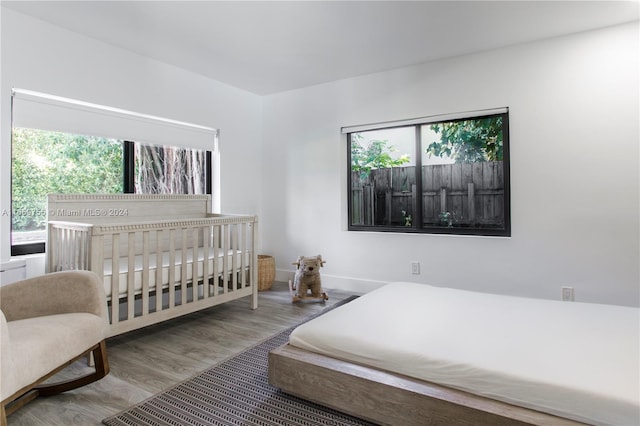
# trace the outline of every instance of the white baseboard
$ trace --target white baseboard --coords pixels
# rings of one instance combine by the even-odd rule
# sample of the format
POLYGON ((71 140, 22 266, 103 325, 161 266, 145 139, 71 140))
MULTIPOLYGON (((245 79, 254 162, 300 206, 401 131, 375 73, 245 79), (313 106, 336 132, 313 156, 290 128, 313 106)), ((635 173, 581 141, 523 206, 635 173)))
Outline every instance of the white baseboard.
MULTIPOLYGON (((383 281, 364 279, 338 276, 322 273, 322 287, 328 290, 333 289, 347 291, 357 294, 363 294, 376 289, 388 283, 383 281)), ((287 282, 293 280, 294 272, 293 270, 276 270, 275 281, 287 282)))

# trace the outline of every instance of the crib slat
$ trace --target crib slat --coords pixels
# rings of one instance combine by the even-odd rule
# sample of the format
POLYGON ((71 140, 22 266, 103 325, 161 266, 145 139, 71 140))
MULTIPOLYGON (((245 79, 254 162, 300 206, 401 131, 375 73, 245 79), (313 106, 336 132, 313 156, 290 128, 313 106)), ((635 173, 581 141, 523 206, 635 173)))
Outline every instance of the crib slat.
POLYGON ((87 270, 88 266, 87 263, 87 234, 86 230, 81 230, 83 231, 79 231, 80 251, 80 258, 79 269, 83 270, 87 270))
POLYGON ((54 225, 50 225, 48 231, 48 240, 49 248, 47 251, 47 272, 53 272, 57 271, 57 253, 59 252, 58 247, 58 228, 54 225))
POLYGON ((234 291, 238 288, 237 284, 238 280, 237 267, 237 262, 238 240, 238 224, 233 224, 235 225, 231 225, 231 276, 232 290, 234 291))
POLYGON ((169 310, 175 306, 175 228, 171 228, 170 231, 169 261, 169 276, 168 280, 169 296, 169 310))
POLYGON ((220 233, 221 227, 219 224, 213 225, 213 238, 212 242, 213 248, 213 287, 213 296, 217 296, 219 289, 220 272, 219 269, 219 260, 221 237, 220 233))
MULTIPOLYGON (((194 227, 192 231, 192 254, 193 258, 192 269, 192 301, 198 300, 199 296, 199 278, 198 274, 199 260, 198 254, 199 240, 199 227, 194 227)), ((203 258, 203 264, 206 259, 203 258)))
POLYGON ((66 259, 65 270, 72 270, 73 259, 75 251, 75 246, 74 241, 72 237, 73 230, 68 228, 66 232, 67 244, 66 259))
POLYGON ((258 261, 256 248, 256 244, 258 232, 258 224, 257 220, 249 224, 251 228, 251 238, 250 265, 250 271, 251 281, 250 285, 252 289, 251 302, 251 309, 258 309, 258 261))
POLYGON ((84 235, 84 231, 80 230, 81 229, 76 229, 76 236, 78 247, 78 255, 76 264, 76 268, 80 270, 84 270, 84 262, 85 250, 84 239, 85 241, 84 235))
POLYGON ((89 270, 91 269, 91 265, 92 247, 91 242, 92 238, 91 233, 91 229, 87 229, 85 232, 85 265, 85 269, 89 270))
POLYGON ((61 256, 61 262, 62 270, 68 270, 68 262, 69 252, 71 249, 69 246, 68 229, 64 229, 63 232, 61 241, 63 250, 62 249, 61 256))
POLYGON ((86 270, 85 263, 86 254, 85 239, 85 231, 77 229, 76 232, 76 236, 78 243, 78 257, 77 268, 81 270, 86 270))
POLYGON ((149 311, 149 243, 149 231, 143 231, 142 250, 143 255, 142 274, 142 283, 141 289, 142 293, 141 300, 142 305, 141 310, 141 315, 147 315, 149 311))
POLYGON ((210 259, 209 255, 211 230, 212 229, 209 225, 202 228, 203 240, 203 248, 202 246, 203 252, 203 298, 207 298, 210 296, 209 285, 209 259, 210 259))
POLYGON ((104 248, 104 235, 90 235, 89 233, 92 233, 92 228, 87 234, 88 239, 87 243, 89 248, 89 252, 88 256, 90 260, 89 269, 98 274, 98 276, 102 277, 103 285, 104 287, 104 273, 105 275, 104 262, 105 257, 104 248))
POLYGON ((75 246, 75 242, 73 238, 73 230, 68 228, 67 233, 67 245, 69 248, 67 252, 66 270, 72 270, 73 268, 73 260, 76 248, 75 246))
POLYGON ((246 253, 247 231, 247 223, 241 224, 240 255, 240 284, 243 289, 246 285, 246 272, 247 268, 246 261, 246 253))
POLYGON ((60 258, 59 260, 60 270, 65 270, 67 253, 68 249, 66 245, 67 243, 66 239, 67 231, 66 229, 63 229, 61 233, 60 244, 60 258))
POLYGON ((225 224, 221 226, 222 238, 222 273, 223 293, 228 293, 228 267, 229 245, 229 225, 225 224))
POLYGON ((127 274, 127 315, 126 319, 132 319, 135 314, 135 232, 128 232, 128 252, 127 257, 128 261, 127 274))
POLYGON ((71 268, 71 259, 74 248, 73 246, 73 242, 71 238, 71 229, 66 229, 65 232, 65 245, 67 249, 64 254, 65 255, 65 259, 64 270, 70 270, 71 268))
POLYGON ((56 243, 55 247, 56 257, 54 265, 55 265, 55 271, 60 271, 62 267, 62 260, 63 242, 63 230, 61 229, 57 229, 56 232, 56 243))
POLYGON ((48 224, 47 229, 47 245, 49 249, 45 251, 45 274, 53 271, 54 265, 53 263, 54 259, 51 248, 55 245, 55 235, 54 237, 55 230, 55 226, 51 224, 48 224))
POLYGON ((61 241, 62 245, 63 248, 64 246, 64 250, 62 250, 60 254, 60 258, 61 270, 65 270, 68 269, 68 252, 70 249, 70 247, 68 247, 68 229, 63 229, 61 241))
POLYGON ((164 266, 163 262, 162 239, 164 236, 163 230, 156 230, 156 273, 155 288, 156 308, 156 312, 160 312, 162 309, 163 294, 162 285, 162 273, 164 266))
POLYGON ((73 230, 69 229, 67 232, 67 244, 69 248, 67 252, 67 261, 66 270, 74 270, 74 259, 75 255, 76 247, 75 241, 73 237, 73 230))
POLYGON ((46 272, 52 272, 56 271, 56 253, 58 252, 57 247, 57 231, 56 226, 50 225, 48 229, 48 241, 47 239, 48 249, 46 255, 47 260, 46 267, 46 272))
POLYGON ((81 233, 82 237, 82 242, 81 269, 86 270, 88 269, 88 258, 89 260, 88 254, 89 256, 88 249, 88 234, 86 230, 81 233))
POLYGON ((74 238, 76 241, 76 255, 74 269, 82 269, 81 267, 83 250, 82 243, 82 231, 81 233, 78 229, 74 230, 74 238))
POLYGON ((73 236, 75 247, 74 256, 73 269, 82 269, 80 268, 81 256, 81 234, 77 229, 73 229, 73 236))
POLYGON ((187 259, 187 229, 182 227, 181 232, 181 237, 182 241, 181 250, 181 261, 180 265, 181 275, 180 285, 181 291, 181 305, 186 305, 187 287, 187 270, 188 266, 187 259))
POLYGON ((67 261, 69 248, 68 245, 68 237, 67 239, 68 230, 63 228, 60 241, 61 245, 60 261, 61 269, 62 270, 66 270, 67 268, 67 261))
POLYGON ((68 252, 68 260, 67 269, 70 270, 76 269, 75 268, 77 252, 77 242, 75 238, 75 230, 69 228, 68 233, 69 242, 68 240, 68 246, 70 249, 68 252))
POLYGON ((113 325, 119 322, 119 274, 119 256, 120 238, 120 234, 116 233, 112 235, 112 255, 111 259, 112 263, 111 290, 111 319, 113 325))
POLYGON ((57 250, 58 248, 57 264, 56 262, 57 267, 57 271, 59 271, 63 270, 64 266, 64 250, 66 250, 65 245, 64 237, 66 232, 65 229, 60 229, 59 234, 58 245, 57 250))
POLYGON ((82 270, 86 269, 84 260, 86 255, 85 248, 85 233, 80 230, 76 230, 76 238, 78 242, 78 260, 76 265, 78 269, 82 270))
POLYGON ((63 266, 63 261, 64 239, 64 230, 60 228, 57 232, 57 242, 56 251, 57 253, 55 265, 56 265, 56 271, 61 271, 63 266))

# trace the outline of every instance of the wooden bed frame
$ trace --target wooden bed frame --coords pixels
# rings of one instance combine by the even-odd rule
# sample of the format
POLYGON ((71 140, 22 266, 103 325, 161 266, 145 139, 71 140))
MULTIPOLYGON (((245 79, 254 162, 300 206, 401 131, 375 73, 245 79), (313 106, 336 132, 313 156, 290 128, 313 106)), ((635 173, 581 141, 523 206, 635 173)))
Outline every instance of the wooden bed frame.
POLYGON ((502 426, 525 425, 574 426, 582 423, 475 395, 462 391, 353 363, 339 360, 285 344, 269 353, 269 382, 285 392, 381 425, 435 425, 502 426))
POLYGON ((258 285, 256 244, 257 238, 257 216, 211 214, 211 195, 206 195, 78 194, 62 195, 57 194, 48 196, 48 209, 47 272, 76 269, 93 271, 103 279, 109 307, 110 337, 243 297, 250 297, 252 310, 257 308, 258 285))

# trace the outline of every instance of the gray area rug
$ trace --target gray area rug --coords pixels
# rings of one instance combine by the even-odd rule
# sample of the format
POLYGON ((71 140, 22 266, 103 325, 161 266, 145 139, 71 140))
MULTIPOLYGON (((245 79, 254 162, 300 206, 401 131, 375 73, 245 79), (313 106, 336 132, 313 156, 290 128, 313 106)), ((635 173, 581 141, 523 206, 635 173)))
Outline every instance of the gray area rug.
MULTIPOLYGON (((137 425, 276 425, 372 425, 370 423, 284 393, 268 383, 268 352, 287 342, 295 326, 285 330, 182 383, 147 400, 117 415, 103 420, 103 424, 110 426, 137 425)), ((317 316, 351 300, 354 296, 322 311, 317 316)))

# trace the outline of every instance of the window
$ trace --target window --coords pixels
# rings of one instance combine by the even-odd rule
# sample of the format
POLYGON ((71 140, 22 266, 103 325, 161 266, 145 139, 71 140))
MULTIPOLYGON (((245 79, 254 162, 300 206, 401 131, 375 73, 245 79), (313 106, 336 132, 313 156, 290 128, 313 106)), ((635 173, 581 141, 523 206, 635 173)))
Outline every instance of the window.
POLYGON ((125 183, 125 193, 154 194, 211 194, 211 152, 202 150, 170 146, 152 145, 128 142, 125 145, 125 152, 130 154, 133 150, 133 175, 129 174, 126 165, 128 161, 124 160, 128 178, 125 183))
POLYGON ((47 193, 159 193, 212 194, 218 181, 213 172, 212 160, 217 160, 217 130, 67 99, 25 91, 14 91, 12 102, 12 202, 11 212, 3 211, 3 215, 11 214, 11 254, 15 255, 45 252, 47 209, 47 193), (176 146, 171 142, 175 138, 177 144, 207 145, 209 150, 183 146, 176 146), (132 142, 119 135, 132 135, 146 142, 132 142), (157 139, 158 143, 147 143, 157 139))
POLYGON ((342 132, 347 134, 349 171, 348 188, 349 231, 378 231, 498 236, 510 236, 509 138, 508 125, 508 110, 500 110, 425 118, 391 123, 344 128, 342 132))
POLYGON ((203 150, 166 146, 157 146, 119 140, 33 129, 14 128, 12 139, 12 200, 11 233, 12 255, 17 255, 44 252, 46 236, 47 204, 47 193, 89 193, 194 194, 211 193, 210 178, 211 153, 203 150))
POLYGON ((11 185, 12 195, 11 218, 11 254, 16 255, 44 252, 46 236, 47 193, 123 193, 123 154, 122 141, 25 128, 12 128, 12 176, 11 185))

